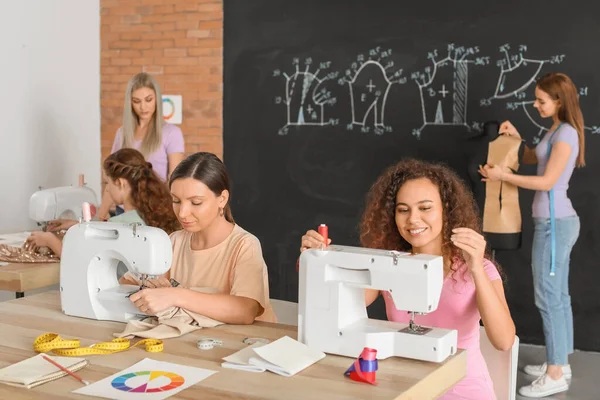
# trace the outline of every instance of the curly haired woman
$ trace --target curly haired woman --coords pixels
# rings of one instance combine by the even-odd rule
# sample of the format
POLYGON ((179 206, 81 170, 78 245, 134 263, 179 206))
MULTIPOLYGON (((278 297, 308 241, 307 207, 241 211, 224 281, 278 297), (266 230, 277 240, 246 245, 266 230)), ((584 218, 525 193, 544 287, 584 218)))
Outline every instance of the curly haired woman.
MULTIPOLYGON (((418 324, 458 330, 458 347, 467 350, 467 376, 441 397, 445 400, 470 399, 476 400, 495 399, 493 385, 479 346, 479 321, 483 320, 487 335, 494 347, 500 350, 507 350, 512 347, 515 335, 515 327, 507 305, 499 268, 487 258, 485 238, 481 235, 481 228, 472 194, 456 174, 445 166, 411 159, 401 161, 384 172, 371 188, 361 223, 361 245, 369 248, 404 251, 443 256, 445 277, 438 308, 429 314, 415 317, 418 324)), ((408 313, 396 309, 389 293, 375 290, 365 290, 365 301, 368 306, 380 295, 384 297, 388 320, 409 323, 408 313)), ((322 246, 324 238, 315 231, 308 231, 302 238, 301 251, 322 246)))

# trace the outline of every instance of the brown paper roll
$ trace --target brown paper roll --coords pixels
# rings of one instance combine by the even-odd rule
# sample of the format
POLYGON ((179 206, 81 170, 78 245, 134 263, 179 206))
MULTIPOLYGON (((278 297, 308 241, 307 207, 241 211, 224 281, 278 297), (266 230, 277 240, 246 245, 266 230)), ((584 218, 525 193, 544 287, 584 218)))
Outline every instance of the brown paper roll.
MULTIPOLYGON (((506 182, 498 181, 486 183, 486 194, 483 218, 483 231, 493 233, 517 233, 521 232, 522 226, 522 221, 519 204, 518 189, 516 186, 506 182)), ((489 143, 487 163, 509 168, 515 171, 519 169, 519 162, 518 157, 521 140, 517 138, 504 135, 500 135, 497 139, 489 143)))

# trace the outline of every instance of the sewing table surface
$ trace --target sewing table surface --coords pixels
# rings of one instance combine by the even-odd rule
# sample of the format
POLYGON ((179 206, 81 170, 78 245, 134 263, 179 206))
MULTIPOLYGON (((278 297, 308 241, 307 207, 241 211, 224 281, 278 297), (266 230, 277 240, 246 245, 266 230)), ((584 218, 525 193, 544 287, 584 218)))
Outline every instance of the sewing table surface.
POLYGON ((12 263, 0 266, 0 290, 4 290, 14 292, 23 292, 54 285, 58 284, 60 279, 60 263, 56 262, 54 263, 12 263))
MULTIPOLYGON (((91 364, 76 373, 83 379, 94 382, 116 373, 146 358, 213 370, 217 373, 171 397, 175 399, 345 399, 355 398, 374 399, 435 399, 465 376, 466 366, 466 352, 460 351, 440 364, 394 357, 379 361, 379 368, 376 374, 378 386, 353 381, 343 375, 354 359, 330 355, 292 377, 285 377, 269 372, 258 373, 227 369, 220 366, 223 358, 247 346, 242 342, 245 337, 262 337, 272 341, 284 336, 297 337, 297 327, 288 325, 257 322, 252 325, 224 325, 208 329, 202 329, 178 338, 164 340, 164 352, 150 353, 137 347, 120 353, 87 356, 91 364), (204 337, 217 338, 223 340, 223 346, 207 350, 199 350, 196 346, 197 340, 204 337)), ((125 325, 121 323, 85 319, 63 315, 60 306, 60 296, 58 291, 49 291, 40 294, 0 303, 0 369, 35 355, 32 345, 36 337, 47 332, 58 333, 63 339, 74 338, 80 339, 82 347, 98 342, 113 340, 113 333, 122 332, 125 325)), ((93 397, 70 393, 82 386, 80 382, 67 376, 28 390, 0 384, 0 398, 13 399, 89 399, 93 397)))

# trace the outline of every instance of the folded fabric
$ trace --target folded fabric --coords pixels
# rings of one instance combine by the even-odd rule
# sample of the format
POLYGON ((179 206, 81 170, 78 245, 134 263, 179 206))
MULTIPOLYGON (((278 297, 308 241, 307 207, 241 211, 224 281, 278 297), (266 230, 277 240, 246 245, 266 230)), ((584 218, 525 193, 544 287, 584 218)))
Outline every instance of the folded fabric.
POLYGON ((235 369, 252 372, 265 372, 266 368, 264 367, 250 364, 250 358, 257 356, 253 349, 264 346, 266 343, 254 343, 231 355, 223 358, 225 361, 220 365, 225 368, 235 369))
POLYGON ((255 372, 263 372, 267 370, 283 376, 289 377, 294 375, 325 357, 325 353, 309 348, 304 344, 297 341, 287 336, 285 336, 269 344, 258 343, 224 358, 227 362, 221 365, 228 368, 240 369, 255 372))
MULTIPOLYGON (((172 307, 159 313, 155 316, 149 317, 142 320, 130 320, 127 324, 124 331, 113 335, 116 337, 135 337, 162 339, 175 338, 202 328, 208 328, 217 326, 224 323, 208 317, 197 314, 179 307, 172 307)), ((194 288, 190 290, 202 292, 207 292, 207 289, 201 288, 194 288)))
MULTIPOLYGON (((67 375, 67 373, 61 370, 46 360, 42 358, 42 354, 37 354, 36 356, 29 358, 0 370, 0 382, 9 385, 24 388, 31 388, 49 382, 67 375)), ((65 357, 46 355, 49 358, 68 369, 69 371, 74 372, 83 368, 88 365, 89 361, 83 358, 65 357)))

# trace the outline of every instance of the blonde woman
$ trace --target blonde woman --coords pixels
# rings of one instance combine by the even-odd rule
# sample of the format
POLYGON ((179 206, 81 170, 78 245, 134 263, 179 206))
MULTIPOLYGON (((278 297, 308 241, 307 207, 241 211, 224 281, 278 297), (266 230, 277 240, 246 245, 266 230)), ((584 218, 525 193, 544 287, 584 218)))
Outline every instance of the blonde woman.
MULTIPOLYGON (((130 79, 126 88, 123 115, 123 126, 117 130, 111 153, 123 148, 133 148, 139 150, 151 165, 154 171, 162 181, 166 181, 174 169, 184 159, 184 141, 182 132, 178 127, 164 122, 162 111, 162 98, 159 85, 151 75, 146 73, 139 73, 130 79)), ((111 205, 110 196, 105 192, 102 198, 102 204, 98 214, 101 219, 106 219, 111 205)), ((121 211, 117 207, 117 213, 121 211)))

